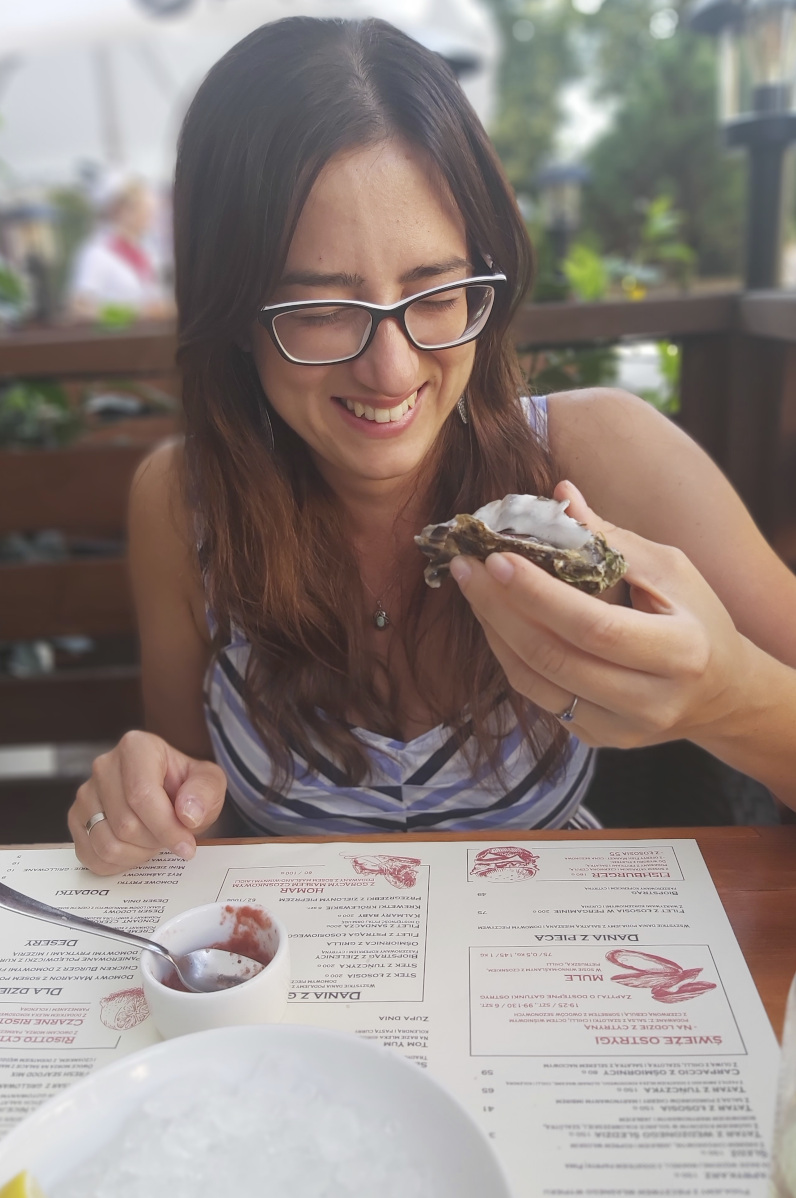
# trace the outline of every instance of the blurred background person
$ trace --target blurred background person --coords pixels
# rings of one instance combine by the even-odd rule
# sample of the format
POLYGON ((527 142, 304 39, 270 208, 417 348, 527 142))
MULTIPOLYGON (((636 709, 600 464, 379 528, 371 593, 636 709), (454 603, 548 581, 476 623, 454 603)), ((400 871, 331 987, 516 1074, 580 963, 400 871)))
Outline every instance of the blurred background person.
POLYGON ((77 253, 67 299, 67 312, 73 319, 96 320, 107 314, 129 314, 130 318, 163 319, 173 315, 174 305, 169 289, 164 281, 162 256, 157 249, 162 222, 158 216, 156 198, 146 183, 137 179, 116 180, 104 186, 100 198, 101 224, 77 253))

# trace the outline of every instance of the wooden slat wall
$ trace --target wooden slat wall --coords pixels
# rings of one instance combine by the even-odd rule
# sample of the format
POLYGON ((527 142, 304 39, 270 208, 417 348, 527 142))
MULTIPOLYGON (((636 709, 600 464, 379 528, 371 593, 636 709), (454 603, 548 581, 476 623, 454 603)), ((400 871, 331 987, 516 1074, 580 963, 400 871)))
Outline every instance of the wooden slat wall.
MULTIPOLYGON (((72 557, 63 561, 0 565, 0 640, 8 641, 80 635, 96 638, 119 635, 134 637, 136 629, 126 561, 122 555, 129 486, 138 464, 151 446, 143 442, 135 445, 85 445, 62 450, 0 452, 0 534, 55 528, 69 536, 119 541, 119 554, 111 557, 72 557)), ((143 726, 139 667, 98 666, 27 678, 0 675, 0 745, 116 740, 128 728, 143 726)), ((52 784, 61 796, 74 787, 56 778, 36 782, 37 803, 52 784)), ((28 793, 28 782, 3 789, 5 795, 28 793)))
POLYGON ((0 336, 0 375, 35 378, 73 378, 147 376, 166 374, 175 370, 176 337, 171 324, 142 322, 132 328, 111 333, 98 332, 82 326, 21 329, 6 337, 0 336))
POLYGON ((0 534, 56 528, 65 533, 114 537, 122 534, 126 524, 126 509, 130 484, 136 468, 147 449, 141 446, 92 446, 41 451, 0 452, 0 534))
POLYGON ((127 730, 144 726, 140 690, 140 674, 137 666, 62 671, 56 674, 27 678, 0 677, 0 744, 21 744, 115 741, 127 730))
POLYGON ((135 632, 135 621, 126 563, 121 557, 3 566, 0 570, 0 639, 7 641, 82 634, 92 637, 135 632))

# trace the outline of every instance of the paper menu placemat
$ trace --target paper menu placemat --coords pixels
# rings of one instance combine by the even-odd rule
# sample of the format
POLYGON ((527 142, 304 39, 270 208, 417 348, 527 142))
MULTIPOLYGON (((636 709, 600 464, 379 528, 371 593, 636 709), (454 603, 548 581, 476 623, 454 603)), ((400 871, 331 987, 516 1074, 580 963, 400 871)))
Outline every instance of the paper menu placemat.
MULTIPOLYGON (((167 855, 115 879, 99 878, 78 866, 71 849, 1 851, 0 880, 45 902, 144 934, 186 907, 220 899, 258 900, 279 912, 290 934, 293 980, 287 1019, 355 1032, 401 1052, 447 1084, 483 1126, 508 1169, 517 1195, 759 1195, 765 1187, 778 1051, 774 1036, 701 854, 692 840, 491 842, 401 841, 399 854, 389 842, 204 846, 189 864, 167 855)), ((97 1067, 157 1040, 141 996, 136 950, 0 910, 0 1131, 6 1131, 41 1101, 97 1067)))

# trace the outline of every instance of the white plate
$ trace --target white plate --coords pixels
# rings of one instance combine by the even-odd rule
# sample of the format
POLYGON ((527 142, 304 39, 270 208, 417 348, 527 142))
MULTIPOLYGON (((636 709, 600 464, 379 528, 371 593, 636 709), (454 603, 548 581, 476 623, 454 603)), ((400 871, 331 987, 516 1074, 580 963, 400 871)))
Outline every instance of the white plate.
MULTIPOLYGON (((505 1176, 484 1134, 446 1089, 401 1055, 354 1035, 308 1026, 287 1024, 220 1028, 174 1039, 126 1056, 66 1089, 29 1116, 0 1143, 0 1185, 24 1168, 31 1171, 46 1191, 82 1161, 94 1155, 138 1109, 143 1101, 167 1084, 178 1082, 206 1091, 242 1082, 251 1072, 255 1061, 267 1068, 269 1057, 282 1062, 286 1052, 311 1068, 320 1088, 333 1087, 335 1101, 399 1125, 407 1159, 422 1169, 436 1198, 512 1198, 505 1176)), ((162 1177, 163 1193, 168 1191, 168 1178, 162 1177)))

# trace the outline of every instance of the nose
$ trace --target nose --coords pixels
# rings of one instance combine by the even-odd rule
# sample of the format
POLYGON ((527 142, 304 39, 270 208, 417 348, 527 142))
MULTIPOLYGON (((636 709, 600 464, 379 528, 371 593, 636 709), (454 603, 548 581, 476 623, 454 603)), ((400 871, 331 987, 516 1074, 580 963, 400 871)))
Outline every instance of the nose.
POLYGON ((375 394, 387 397, 404 395, 417 384, 419 353, 411 344, 398 321, 391 318, 382 321, 367 351, 352 363, 352 370, 357 381, 375 394))

